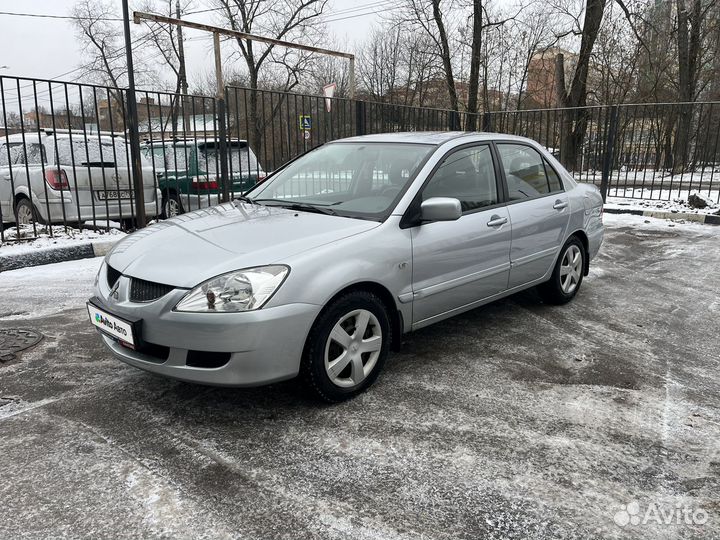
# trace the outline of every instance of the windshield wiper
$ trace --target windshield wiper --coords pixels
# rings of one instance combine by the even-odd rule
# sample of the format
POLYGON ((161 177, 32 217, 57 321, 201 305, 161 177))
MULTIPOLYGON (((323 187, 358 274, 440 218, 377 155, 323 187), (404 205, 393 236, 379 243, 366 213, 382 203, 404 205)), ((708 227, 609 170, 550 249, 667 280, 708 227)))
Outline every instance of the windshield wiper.
POLYGON ((249 204, 257 204, 257 202, 251 198, 244 195, 242 195, 234 197, 233 201, 238 201, 245 202, 249 204))
POLYGON ((267 204, 269 206, 277 206, 279 207, 297 211, 302 211, 338 216, 337 212, 329 208, 311 205, 311 204, 286 201, 279 199, 260 199, 255 201, 256 204, 261 201, 267 203, 276 203, 271 205, 267 204))

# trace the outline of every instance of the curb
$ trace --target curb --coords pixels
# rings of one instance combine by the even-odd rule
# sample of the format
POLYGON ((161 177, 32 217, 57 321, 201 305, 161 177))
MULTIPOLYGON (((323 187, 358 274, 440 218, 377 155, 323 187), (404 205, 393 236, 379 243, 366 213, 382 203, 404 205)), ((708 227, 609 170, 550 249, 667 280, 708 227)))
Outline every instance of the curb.
POLYGON ((704 224, 715 225, 720 225, 720 215, 714 214, 702 214, 645 210, 628 209, 608 208, 604 208, 602 212, 610 214, 626 214, 663 219, 677 220, 678 219, 704 224))
POLYGON ((40 249, 36 251, 13 255, 4 256, 0 255, 0 272, 35 266, 102 256, 106 255, 119 239, 115 240, 103 240, 82 244, 46 249, 40 249))

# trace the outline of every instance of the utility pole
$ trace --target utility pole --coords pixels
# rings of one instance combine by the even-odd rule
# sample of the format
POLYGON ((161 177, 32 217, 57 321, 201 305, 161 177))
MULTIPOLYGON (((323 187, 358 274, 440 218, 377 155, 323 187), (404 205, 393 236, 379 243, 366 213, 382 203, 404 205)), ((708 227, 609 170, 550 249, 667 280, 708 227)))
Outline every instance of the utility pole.
POLYGON ((128 76, 128 88, 126 92, 126 125, 130 148, 131 166, 135 203, 135 227, 139 229, 146 226, 145 206, 143 186, 141 153, 138 126, 137 104, 135 86, 130 27, 128 0, 122 0, 123 18, 123 24, 128 76))
MULTIPOLYGON (((182 100, 183 132, 185 137, 187 137, 187 133, 190 127, 189 117, 188 90, 186 71, 183 36, 183 26, 177 26, 178 46, 179 70, 179 78, 182 100)), ((180 0, 176 0, 176 15, 177 19, 181 19, 181 11, 180 0)))

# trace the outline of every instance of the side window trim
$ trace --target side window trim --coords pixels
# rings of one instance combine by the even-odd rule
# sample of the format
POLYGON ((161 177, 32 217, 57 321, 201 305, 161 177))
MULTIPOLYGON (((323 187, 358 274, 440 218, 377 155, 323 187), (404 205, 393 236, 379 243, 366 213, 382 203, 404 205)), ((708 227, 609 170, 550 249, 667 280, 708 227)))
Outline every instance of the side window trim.
POLYGON ((561 177, 544 156, 541 156, 545 170, 546 176, 548 183, 549 194, 559 193, 566 192, 565 187, 561 177), (550 184, 550 176, 548 173, 548 169, 550 169, 558 180, 560 186, 560 190, 552 190, 550 184))

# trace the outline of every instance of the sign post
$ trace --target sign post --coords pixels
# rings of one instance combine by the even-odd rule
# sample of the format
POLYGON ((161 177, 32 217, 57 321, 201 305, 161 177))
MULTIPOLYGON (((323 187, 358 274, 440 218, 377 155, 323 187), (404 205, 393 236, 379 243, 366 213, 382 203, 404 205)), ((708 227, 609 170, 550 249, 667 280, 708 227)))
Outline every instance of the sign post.
POLYGON ((337 83, 330 83, 330 84, 323 86, 323 94, 325 97, 325 107, 327 112, 330 113, 332 108, 332 99, 337 88, 337 83))
POLYGON ((305 151, 307 148, 306 141, 310 140, 311 136, 312 123, 312 119, 311 115, 299 115, 299 128, 303 135, 303 146, 305 151))

